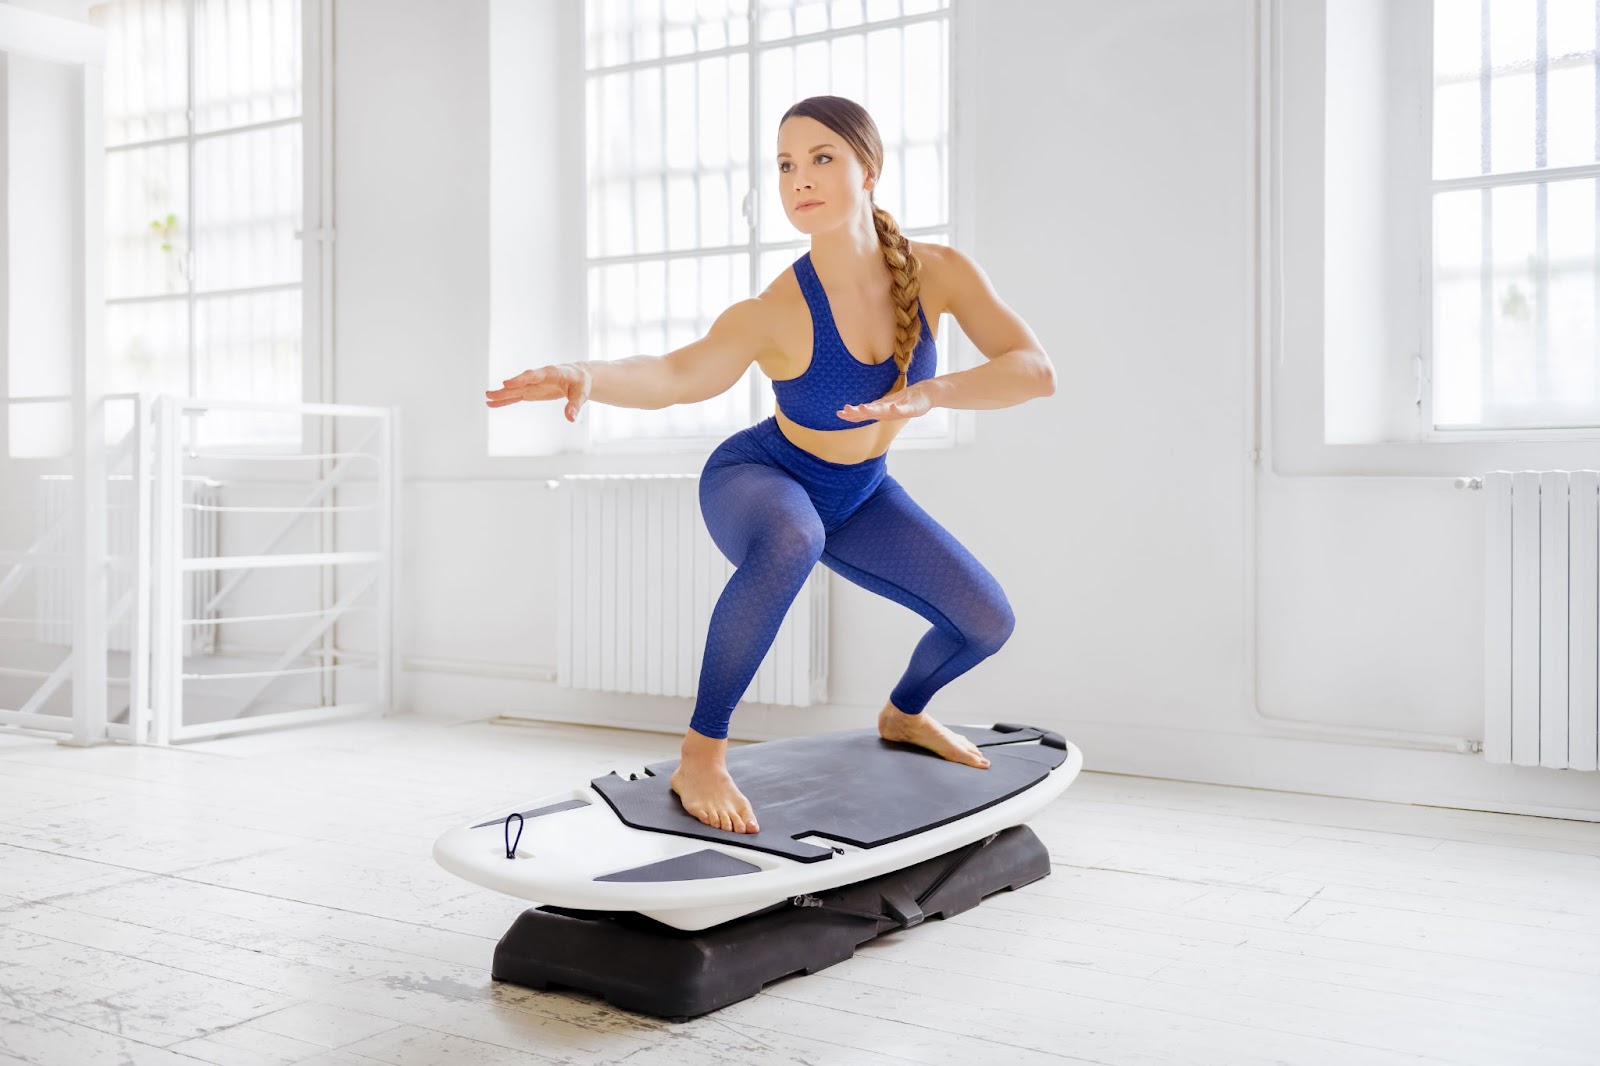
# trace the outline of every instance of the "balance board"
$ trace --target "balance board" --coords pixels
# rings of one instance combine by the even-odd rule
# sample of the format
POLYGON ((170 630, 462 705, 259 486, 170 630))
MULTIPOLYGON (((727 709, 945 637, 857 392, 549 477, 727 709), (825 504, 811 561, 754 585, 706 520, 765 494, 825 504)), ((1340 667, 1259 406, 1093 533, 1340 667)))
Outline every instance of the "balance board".
POLYGON ((676 931, 701 931, 823 892, 894 874, 991 838, 1028 818, 1064 791, 1082 768, 1082 752, 1055 733, 1002 722, 991 727, 951 726, 981 748, 992 764, 987 770, 954 763, 916 746, 885 741, 872 729, 847 730, 736 747, 728 752, 728 770, 757 813, 760 833, 742 834, 711 828, 686 813, 668 785, 677 760, 657 763, 486 813, 438 837, 432 852, 439 865, 463 879, 576 916, 637 915, 676 931))

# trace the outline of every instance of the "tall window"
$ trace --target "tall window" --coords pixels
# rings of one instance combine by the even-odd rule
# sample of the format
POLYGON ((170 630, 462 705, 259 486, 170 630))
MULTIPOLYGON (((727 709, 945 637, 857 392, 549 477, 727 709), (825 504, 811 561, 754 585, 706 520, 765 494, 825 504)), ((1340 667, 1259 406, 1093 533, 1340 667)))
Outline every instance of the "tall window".
MULTIPOLYGON (((303 0, 110 0, 90 8, 91 21, 107 32, 106 79, 107 391, 155 391, 189 397, 294 402, 303 398, 303 272, 301 244, 304 128, 302 42, 303 0)), ((243 413, 203 419, 207 439, 250 444, 299 444, 299 418, 243 413)))
MULTIPOLYGON (((809 95, 830 94, 852 98, 870 111, 884 140, 884 174, 874 196, 911 239, 948 244, 950 228, 950 30, 947 0, 586 0, 588 359, 667 353, 702 336, 725 307, 761 291, 808 248, 808 238, 792 229, 777 199, 776 143, 778 121, 791 104, 809 95)), ((774 412, 772 393, 765 378, 754 366, 740 385, 706 402, 649 411, 594 405, 588 408, 594 442, 724 436, 774 412)), ((911 421, 902 437, 941 437, 949 430, 943 409, 911 421)), ((949 346, 939 330, 941 371, 949 346)))
POLYGON ((1600 336, 1595 318, 1600 299, 1600 150, 1600 93, 1597 89, 1598 0, 1433 0, 1433 419, 1439 429, 1600 427, 1600 336))

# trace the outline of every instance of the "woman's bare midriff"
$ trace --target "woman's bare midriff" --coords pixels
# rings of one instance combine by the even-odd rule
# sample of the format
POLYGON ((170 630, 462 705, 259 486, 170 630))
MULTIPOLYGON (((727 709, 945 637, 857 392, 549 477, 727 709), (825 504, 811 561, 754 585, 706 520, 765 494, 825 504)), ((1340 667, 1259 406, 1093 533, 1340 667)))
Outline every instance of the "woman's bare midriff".
POLYGON ((820 431, 801 426, 788 418, 780 408, 775 408, 776 420, 781 432, 790 442, 828 462, 854 464, 869 460, 885 453, 896 435, 905 424, 903 420, 888 423, 878 422, 868 425, 836 431, 820 431))

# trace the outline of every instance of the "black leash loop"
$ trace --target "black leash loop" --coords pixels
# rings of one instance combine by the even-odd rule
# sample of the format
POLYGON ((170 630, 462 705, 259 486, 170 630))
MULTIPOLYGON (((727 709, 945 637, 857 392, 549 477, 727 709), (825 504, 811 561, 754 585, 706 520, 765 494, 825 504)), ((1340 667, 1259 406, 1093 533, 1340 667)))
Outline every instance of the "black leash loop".
POLYGON ((519 813, 513 813, 506 818, 505 823, 506 851, 506 859, 515 859, 515 850, 520 841, 524 823, 523 816, 519 813), (518 820, 518 828, 515 841, 511 841, 510 822, 513 817, 518 820))

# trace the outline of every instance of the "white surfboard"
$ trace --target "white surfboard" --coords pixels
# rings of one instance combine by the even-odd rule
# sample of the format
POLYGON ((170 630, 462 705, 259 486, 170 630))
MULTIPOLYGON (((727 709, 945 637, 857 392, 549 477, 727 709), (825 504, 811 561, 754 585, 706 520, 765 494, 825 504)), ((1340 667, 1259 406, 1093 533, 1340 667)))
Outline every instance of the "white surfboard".
POLYGON ((588 911, 633 911, 681 930, 701 930, 771 907, 794 897, 865 880, 941 855, 1020 823, 1063 793, 1083 767, 1078 747, 1047 731, 1003 725, 951 727, 978 743, 992 765, 986 770, 949 762, 919 748, 883 741, 871 730, 855 730, 748 745, 729 752, 729 771, 755 807, 761 833, 740 835, 709 828, 687 815, 665 785, 675 761, 619 772, 481 815, 437 838, 432 855, 442 867, 466 880, 544 905, 588 911))

